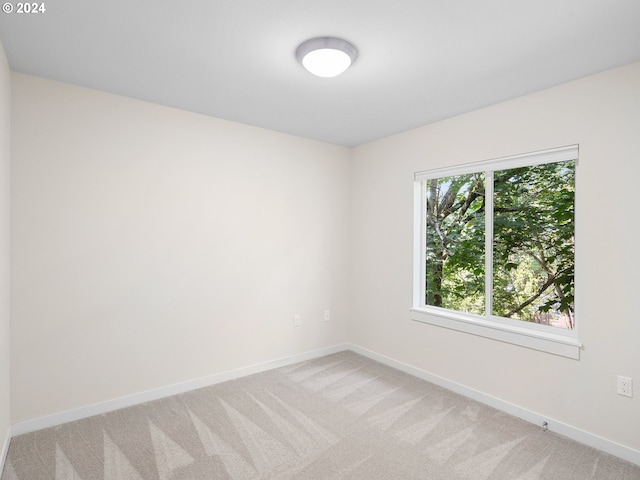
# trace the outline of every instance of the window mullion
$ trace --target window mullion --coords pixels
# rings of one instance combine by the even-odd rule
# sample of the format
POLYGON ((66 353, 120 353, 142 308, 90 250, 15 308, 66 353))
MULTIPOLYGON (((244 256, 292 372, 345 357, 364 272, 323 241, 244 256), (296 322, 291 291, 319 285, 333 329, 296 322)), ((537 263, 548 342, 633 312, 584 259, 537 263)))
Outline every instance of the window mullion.
POLYGON ((490 317, 493 311, 492 302, 493 304, 493 216, 494 203, 493 199, 494 179, 493 171, 486 171, 485 174, 485 261, 485 316, 490 317))

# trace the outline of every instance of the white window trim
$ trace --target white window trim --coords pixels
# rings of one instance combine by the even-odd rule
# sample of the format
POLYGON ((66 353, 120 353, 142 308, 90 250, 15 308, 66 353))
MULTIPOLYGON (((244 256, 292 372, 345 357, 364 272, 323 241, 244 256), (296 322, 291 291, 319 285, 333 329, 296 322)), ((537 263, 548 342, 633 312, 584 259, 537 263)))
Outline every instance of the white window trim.
MULTIPOLYGON (((542 351, 578 360, 582 345, 578 339, 578 322, 573 331, 488 315, 484 316, 464 313, 426 305, 424 301, 424 282, 426 264, 424 258, 424 247, 426 240, 426 224, 423 213, 425 209, 426 197, 423 193, 423 184, 427 179, 487 171, 492 171, 575 159, 577 166, 578 152, 578 145, 571 146, 452 167, 419 172, 414 174, 414 275, 413 304, 410 315, 413 320, 542 351)), ((488 262, 492 262, 490 255, 486 255, 488 262)), ((487 231, 487 242, 492 241, 487 231)))

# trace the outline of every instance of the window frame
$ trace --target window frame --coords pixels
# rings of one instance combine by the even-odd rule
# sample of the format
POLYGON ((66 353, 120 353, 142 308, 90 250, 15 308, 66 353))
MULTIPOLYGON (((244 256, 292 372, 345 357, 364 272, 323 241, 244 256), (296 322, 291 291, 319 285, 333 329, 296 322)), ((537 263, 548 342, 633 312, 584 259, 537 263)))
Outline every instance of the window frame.
MULTIPOLYGON (((414 252, 413 305, 411 309, 412 320, 455 330, 574 359, 579 359, 581 344, 578 339, 578 320, 573 330, 565 329, 491 315, 491 300, 487 298, 485 315, 472 314, 431 306, 425 304, 426 252, 426 207, 425 182, 430 179, 466 174, 485 172, 486 182, 487 202, 493 203, 493 172, 495 171, 563 161, 575 160, 576 172, 576 185, 578 181, 578 170, 579 148, 577 144, 557 148, 478 162, 416 172, 414 176, 414 252)), ((493 218, 485 218, 486 226, 485 251, 486 272, 493 272, 492 260, 493 218)), ((577 231, 576 220, 573 224, 577 231)))

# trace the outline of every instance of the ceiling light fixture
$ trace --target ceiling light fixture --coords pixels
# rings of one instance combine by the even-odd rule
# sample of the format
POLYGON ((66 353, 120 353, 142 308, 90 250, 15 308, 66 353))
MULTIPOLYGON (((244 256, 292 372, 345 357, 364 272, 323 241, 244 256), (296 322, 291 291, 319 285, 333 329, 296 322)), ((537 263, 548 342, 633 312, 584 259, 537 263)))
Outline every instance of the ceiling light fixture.
POLYGON ((345 72, 355 60, 357 56, 357 51, 354 46, 345 40, 333 37, 316 37, 308 40, 302 43, 296 50, 296 56, 299 62, 311 73, 317 76, 324 77, 333 77, 345 72))

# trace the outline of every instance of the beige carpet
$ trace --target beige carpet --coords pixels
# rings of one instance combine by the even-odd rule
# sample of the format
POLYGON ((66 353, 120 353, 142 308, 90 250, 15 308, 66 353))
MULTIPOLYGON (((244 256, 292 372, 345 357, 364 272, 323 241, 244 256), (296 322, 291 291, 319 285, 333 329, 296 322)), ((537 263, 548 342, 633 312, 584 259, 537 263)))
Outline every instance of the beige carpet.
POLYGON ((640 467, 579 444, 411 376, 392 369, 350 352, 344 352, 45 430, 16 437, 11 442, 2 480, 248 480, 252 479, 341 480, 425 479, 436 480, 580 480, 591 479, 640 480, 640 467))

